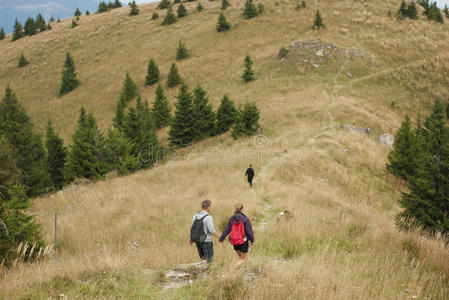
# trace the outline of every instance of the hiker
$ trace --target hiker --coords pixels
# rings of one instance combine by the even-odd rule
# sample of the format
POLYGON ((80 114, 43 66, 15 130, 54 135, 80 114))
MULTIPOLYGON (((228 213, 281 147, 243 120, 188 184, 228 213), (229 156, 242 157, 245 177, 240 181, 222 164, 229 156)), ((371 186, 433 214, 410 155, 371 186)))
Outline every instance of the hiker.
POLYGON ((254 243, 254 235, 252 227, 249 218, 242 213, 243 208, 243 204, 237 203, 235 206, 235 213, 229 220, 226 228, 219 239, 219 242, 222 243, 229 233, 231 243, 239 258, 236 264, 236 267, 239 267, 247 261, 248 257, 249 241, 253 247, 254 243))
POLYGON ((252 182, 254 175, 254 171, 251 164, 250 166, 249 164, 249 168, 246 170, 245 175, 246 177, 247 175, 247 179, 250 186, 252 189, 252 182))
POLYGON ((371 128, 366 128, 365 131, 368 137, 370 136, 370 134, 371 128))
POLYGON ((202 203, 202 210, 196 213, 193 218, 192 223, 190 237, 190 245, 194 245, 192 244, 195 243, 202 263, 211 263, 214 253, 213 248, 212 236, 218 238, 219 236, 215 230, 212 217, 209 213, 211 208, 211 200, 203 200, 202 203))

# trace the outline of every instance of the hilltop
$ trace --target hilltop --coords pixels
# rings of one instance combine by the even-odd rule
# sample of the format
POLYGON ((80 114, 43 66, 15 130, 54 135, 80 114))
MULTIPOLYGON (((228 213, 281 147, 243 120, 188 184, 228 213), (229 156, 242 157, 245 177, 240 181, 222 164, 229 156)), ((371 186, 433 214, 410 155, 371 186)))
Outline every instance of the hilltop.
MULTIPOLYGON (((169 26, 160 26, 166 11, 159 11, 160 19, 150 20, 158 3, 140 5, 139 16, 129 17, 127 7, 96 15, 82 16, 76 28, 70 28, 71 18, 55 23, 52 30, 11 43, 9 38, 0 42, 0 88, 10 84, 29 114, 37 132, 42 134, 49 118, 69 145, 81 105, 92 111, 103 131, 110 126, 126 72, 135 80, 143 98, 153 102, 155 87, 143 87, 149 58, 155 58, 165 82, 179 40, 183 41, 191 51, 191 58, 178 63, 181 75, 190 87, 203 86, 215 108, 225 93, 239 105, 252 100, 260 108, 263 131, 260 136, 235 141, 226 134, 206 140, 173 154, 167 162, 125 177, 110 176, 104 181, 72 185, 59 192, 35 199, 33 210, 41 224, 45 240, 52 244, 54 211, 59 215, 58 259, 17 266, 13 272, 2 271, 0 297, 15 298, 81 297, 88 298, 232 299, 241 296, 251 299, 341 299, 396 298, 443 299, 449 292, 449 254, 442 240, 426 238, 415 232, 399 232, 394 222, 399 195, 405 184, 386 173, 385 164, 390 148, 377 140, 381 133, 393 134, 407 113, 413 118, 427 114, 436 98, 446 103, 449 98, 448 22, 441 24, 423 19, 398 21, 394 16, 400 1, 329 1, 307 2, 307 8, 296 10, 296 1, 263 1, 265 13, 248 21, 242 18, 243 1, 232 1, 225 14, 232 27, 229 32, 217 33, 215 27, 220 11, 220 1, 202 1, 204 11, 195 12, 197 2, 185 3, 190 15, 169 26), (248 271, 253 277, 248 283, 229 265, 235 256, 229 245, 216 245, 215 262, 205 275, 195 279, 191 286, 172 290, 160 288, 164 273, 179 264, 197 261, 196 250, 188 245, 188 231, 192 216, 203 199, 213 200, 212 212, 217 228, 222 230, 236 202, 242 202, 256 229, 256 245, 250 253, 248 271), (58 98, 62 66, 67 50, 74 57, 81 85, 71 93, 58 98), (246 84, 241 81, 244 58, 248 53, 253 58, 256 80, 246 84), (253 190, 248 189, 242 173, 250 162, 257 172, 253 190), (316 8, 320 10, 327 28, 320 30, 312 29, 316 8), (275 223, 278 213, 287 209, 295 213, 292 222, 275 223), (343 129, 348 124, 374 130, 370 137, 343 129), (17 62, 22 51, 32 63, 18 70, 17 62), (282 58, 278 56, 282 47, 289 51, 282 58)), ((172 104, 178 89, 169 89, 168 96, 172 104)), ((166 141, 166 129, 157 133, 162 140, 166 141)))

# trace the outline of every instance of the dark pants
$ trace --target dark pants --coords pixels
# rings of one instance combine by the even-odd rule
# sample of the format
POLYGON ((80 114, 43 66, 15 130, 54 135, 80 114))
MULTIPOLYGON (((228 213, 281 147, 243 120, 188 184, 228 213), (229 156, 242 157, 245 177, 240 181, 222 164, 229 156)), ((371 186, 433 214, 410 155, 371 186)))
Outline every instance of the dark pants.
POLYGON ((248 175, 248 182, 250 186, 251 187, 252 187, 252 183, 253 177, 249 177, 248 175))
POLYGON ((198 251, 199 257, 200 255, 201 260, 206 260, 207 262, 211 262, 214 254, 213 245, 213 243, 211 242, 196 243, 198 242, 195 243, 198 251))

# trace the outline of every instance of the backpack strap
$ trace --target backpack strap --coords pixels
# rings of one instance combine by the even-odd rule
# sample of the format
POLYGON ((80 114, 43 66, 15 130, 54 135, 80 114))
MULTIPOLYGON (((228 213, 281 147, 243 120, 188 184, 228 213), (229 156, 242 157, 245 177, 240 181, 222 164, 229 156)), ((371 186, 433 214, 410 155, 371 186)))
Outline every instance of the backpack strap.
POLYGON ((201 218, 202 219, 196 219, 200 221, 201 221, 206 217, 210 215, 208 214, 206 214, 206 215, 201 218))

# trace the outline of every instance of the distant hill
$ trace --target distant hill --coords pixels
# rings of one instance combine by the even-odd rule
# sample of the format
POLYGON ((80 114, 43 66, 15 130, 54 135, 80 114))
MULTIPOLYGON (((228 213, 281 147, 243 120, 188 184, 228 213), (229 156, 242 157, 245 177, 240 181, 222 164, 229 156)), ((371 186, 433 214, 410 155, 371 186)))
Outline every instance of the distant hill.
POLYGON ((77 7, 84 13, 87 9, 91 12, 95 12, 97 10, 100 0, 2 0, 0 3, 0 26, 4 28, 7 33, 12 32, 15 19, 16 17, 23 24, 28 17, 34 17, 38 14, 41 13, 47 21, 52 15, 55 19, 60 18, 66 18, 72 16, 77 7))

